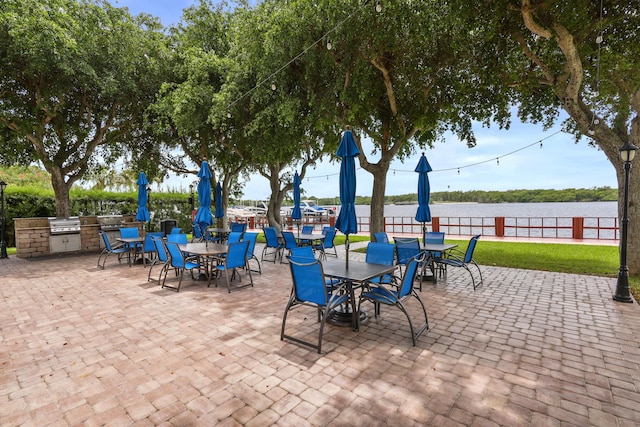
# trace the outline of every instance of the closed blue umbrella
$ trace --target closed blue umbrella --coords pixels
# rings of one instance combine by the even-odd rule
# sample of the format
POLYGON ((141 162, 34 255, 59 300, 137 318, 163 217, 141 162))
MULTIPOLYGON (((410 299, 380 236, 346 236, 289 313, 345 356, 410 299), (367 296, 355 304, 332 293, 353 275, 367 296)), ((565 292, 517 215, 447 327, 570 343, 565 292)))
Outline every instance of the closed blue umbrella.
POLYGON ((215 218, 222 218, 224 217, 224 213, 222 199, 222 187, 219 181, 216 186, 215 193, 215 218))
POLYGON ((197 188, 198 193, 199 207, 196 214, 194 222, 200 224, 213 225, 213 218, 210 207, 211 205, 211 181, 212 175, 207 161, 205 160, 201 163, 201 168, 198 174, 200 179, 197 188))
POLYGON ((150 214, 147 207, 147 191, 148 181, 144 172, 140 172, 138 180, 136 181, 136 185, 138 185, 138 207, 135 219, 138 221, 145 223, 150 220, 150 214))
POLYGON ((300 187, 301 181, 299 176, 297 172, 295 172, 293 183, 293 200, 294 206, 291 214, 291 218, 298 221, 298 235, 299 233, 299 229, 300 225, 299 222, 302 218, 302 214, 300 206, 300 187))
POLYGON ((360 154, 351 130, 346 129, 343 133, 336 155, 342 158, 339 183, 341 207, 336 223, 336 228, 346 235, 345 247, 346 253, 346 265, 348 268, 349 248, 349 234, 357 233, 357 219, 355 211, 356 183, 355 157, 360 154))
POLYGON ((428 162, 424 153, 423 152, 415 171, 419 174, 418 183, 418 207, 415 218, 417 222, 423 223, 423 236, 426 231, 426 223, 431 221, 431 215, 429 206, 430 190, 430 185, 428 176, 428 172, 432 171, 432 169, 428 162))

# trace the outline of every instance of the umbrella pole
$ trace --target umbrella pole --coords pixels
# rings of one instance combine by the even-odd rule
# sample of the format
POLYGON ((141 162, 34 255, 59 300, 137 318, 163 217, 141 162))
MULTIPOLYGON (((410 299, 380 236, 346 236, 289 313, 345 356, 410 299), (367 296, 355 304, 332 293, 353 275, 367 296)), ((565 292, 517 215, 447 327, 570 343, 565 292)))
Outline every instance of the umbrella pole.
POLYGON ((348 270, 349 264, 349 235, 346 235, 345 245, 346 255, 346 261, 345 266, 348 270))

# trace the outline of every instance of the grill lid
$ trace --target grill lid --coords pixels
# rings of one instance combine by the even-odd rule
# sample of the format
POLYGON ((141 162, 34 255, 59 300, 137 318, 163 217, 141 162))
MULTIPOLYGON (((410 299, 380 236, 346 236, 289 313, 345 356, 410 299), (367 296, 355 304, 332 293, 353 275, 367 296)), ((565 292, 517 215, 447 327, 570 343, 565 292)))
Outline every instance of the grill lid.
POLYGON ((123 215, 104 215, 100 216, 97 216, 97 220, 102 230, 117 230, 125 226, 125 221, 123 215))
POLYGON ((59 218, 54 218, 52 217, 48 219, 51 234, 73 234, 80 233, 81 227, 79 217, 59 218))

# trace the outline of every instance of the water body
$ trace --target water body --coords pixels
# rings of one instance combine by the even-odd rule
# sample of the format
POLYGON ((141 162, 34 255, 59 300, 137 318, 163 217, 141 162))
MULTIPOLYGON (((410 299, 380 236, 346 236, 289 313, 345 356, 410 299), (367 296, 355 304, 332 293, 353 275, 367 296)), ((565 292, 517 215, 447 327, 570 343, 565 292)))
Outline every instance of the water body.
MULTIPOLYGON (((565 217, 618 218, 616 201, 610 202, 560 202, 538 203, 479 203, 431 204, 430 207, 432 216, 439 217, 494 217, 498 216, 511 217, 565 217)), ((413 205, 385 205, 385 217, 414 217, 417 209, 417 204, 413 205)), ((358 216, 370 217, 370 205, 356 205, 356 212, 358 216)))

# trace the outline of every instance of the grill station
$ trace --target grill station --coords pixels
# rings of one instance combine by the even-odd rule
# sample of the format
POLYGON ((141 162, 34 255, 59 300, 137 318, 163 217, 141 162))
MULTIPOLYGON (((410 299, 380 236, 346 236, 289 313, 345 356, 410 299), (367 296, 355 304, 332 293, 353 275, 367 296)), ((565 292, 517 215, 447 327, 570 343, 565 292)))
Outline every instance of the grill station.
MULTIPOLYGON (((105 232, 110 242, 113 243, 120 235, 119 229, 126 226, 125 221, 123 215, 100 215, 102 216, 97 216, 97 220, 100 227, 100 230, 105 232)), ((100 238, 100 244, 101 248, 104 248, 104 242, 100 238)))
POLYGON ((78 251, 81 249, 81 225, 78 217, 70 217, 68 218, 48 218, 50 230, 49 244, 51 253, 78 251))

